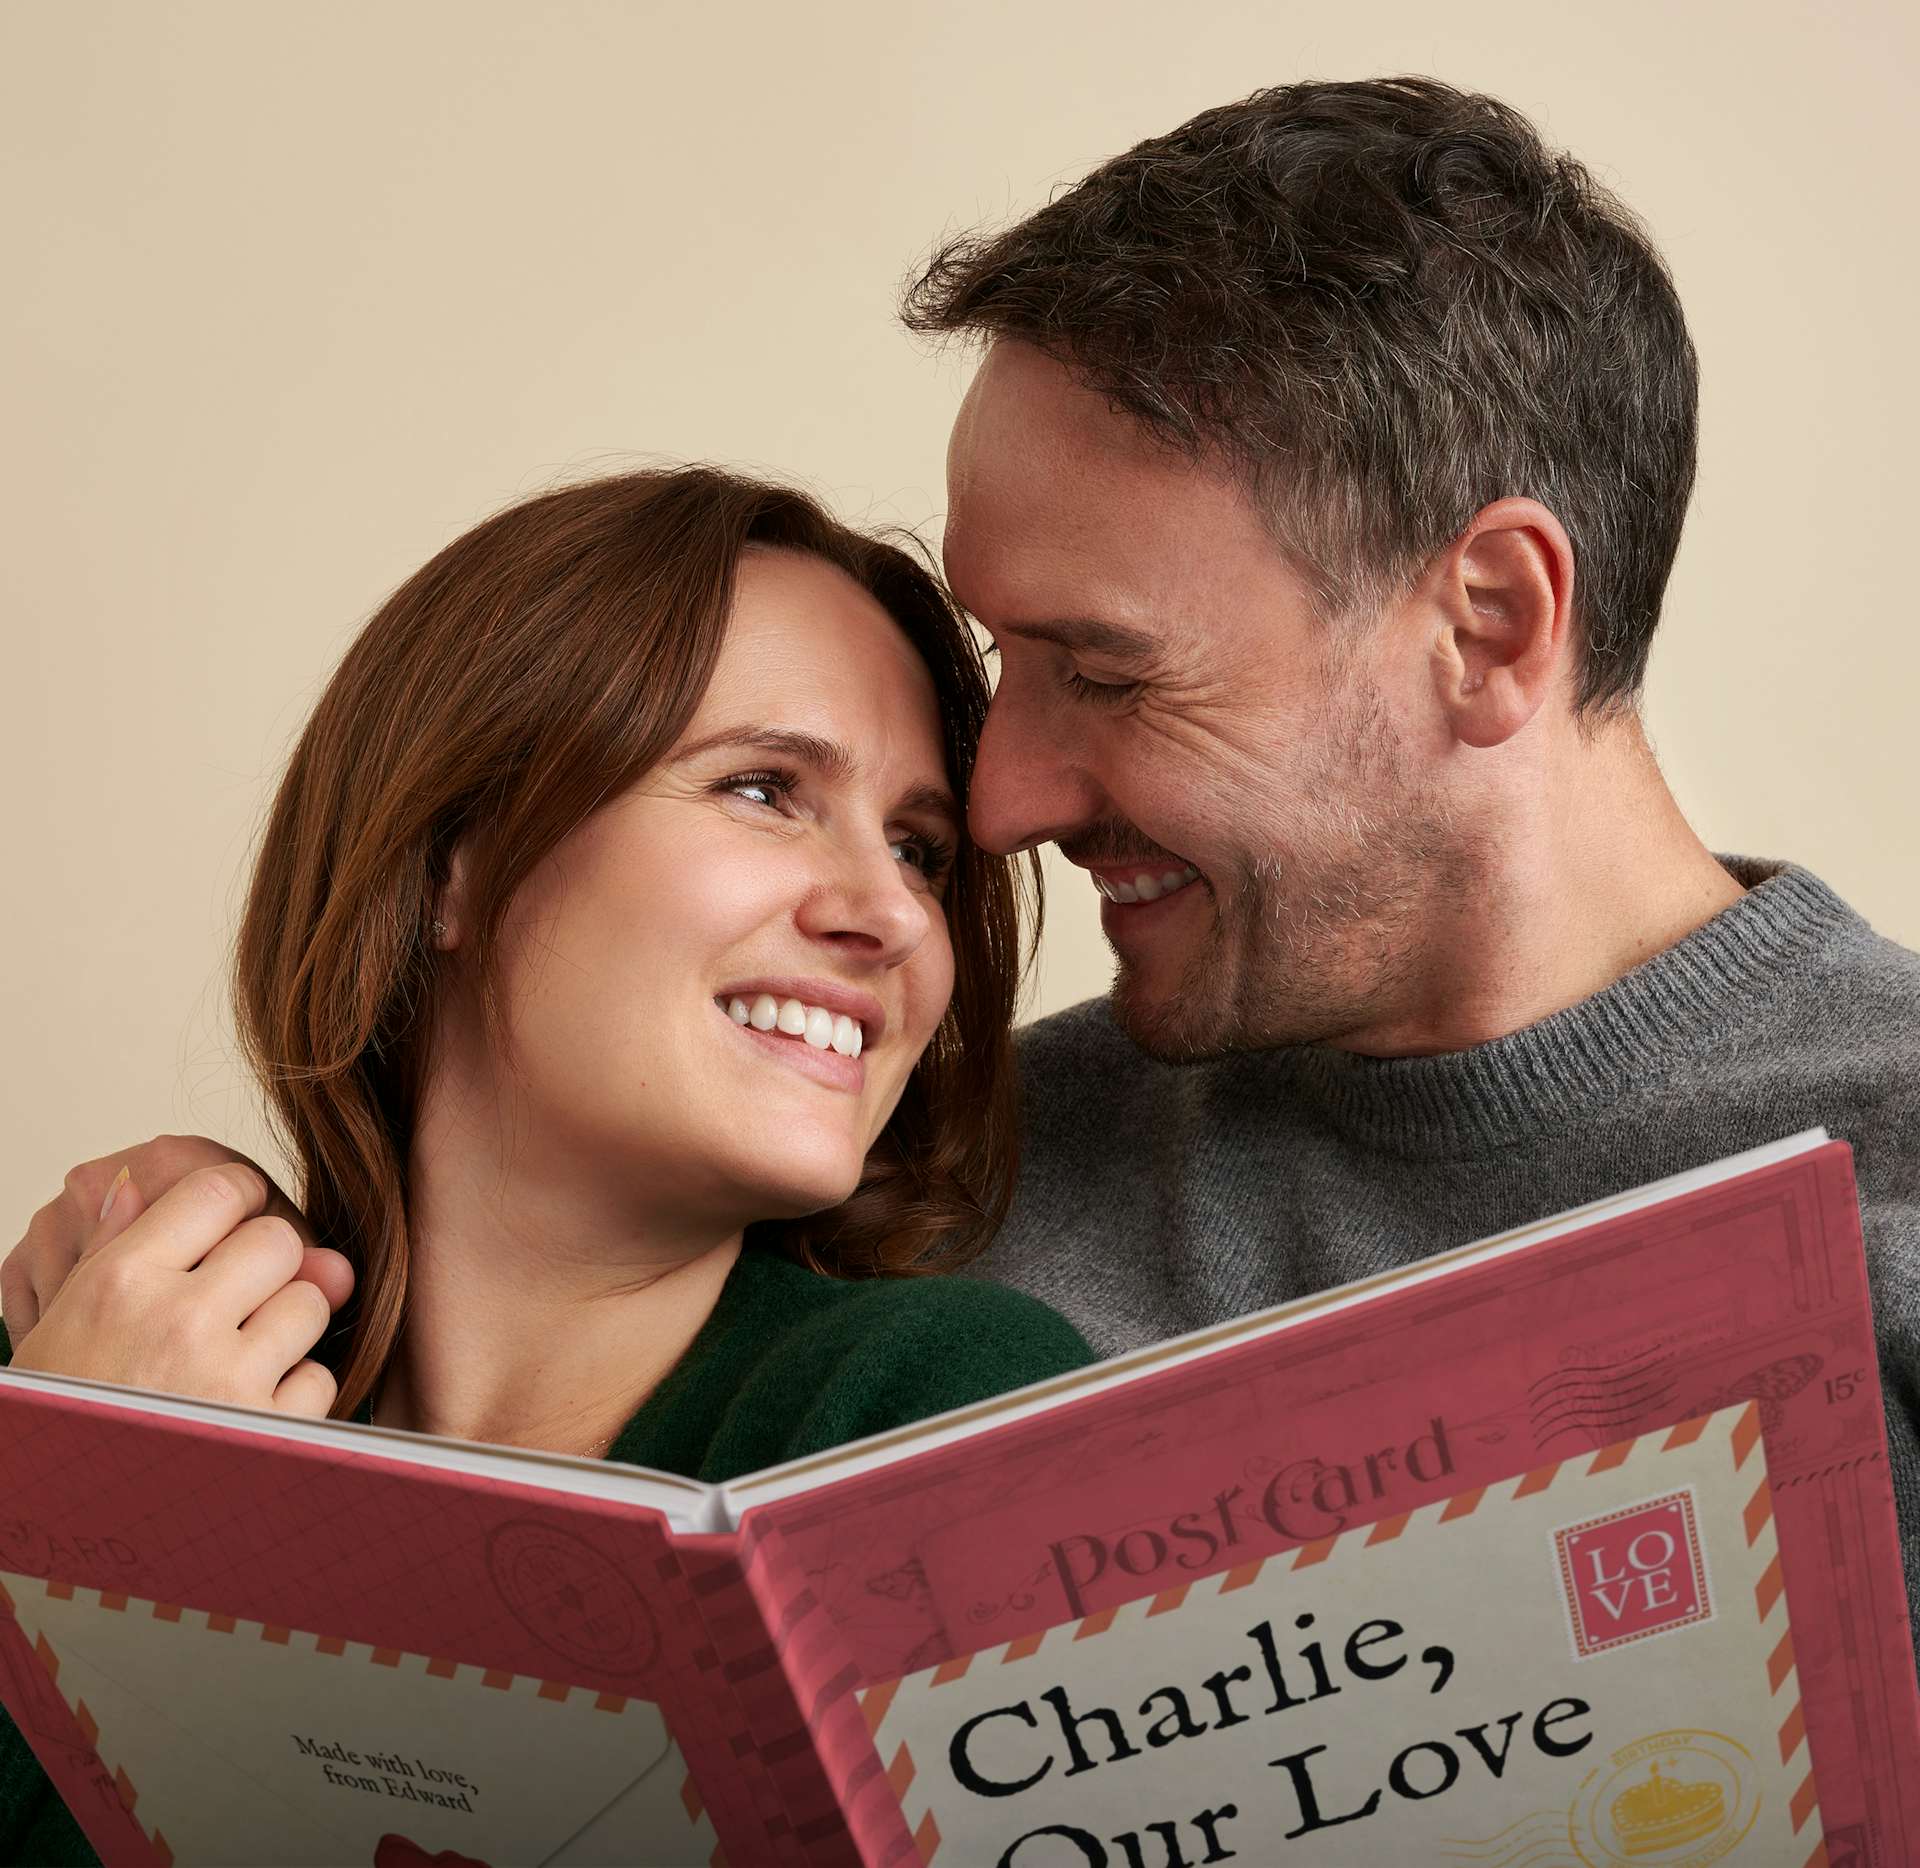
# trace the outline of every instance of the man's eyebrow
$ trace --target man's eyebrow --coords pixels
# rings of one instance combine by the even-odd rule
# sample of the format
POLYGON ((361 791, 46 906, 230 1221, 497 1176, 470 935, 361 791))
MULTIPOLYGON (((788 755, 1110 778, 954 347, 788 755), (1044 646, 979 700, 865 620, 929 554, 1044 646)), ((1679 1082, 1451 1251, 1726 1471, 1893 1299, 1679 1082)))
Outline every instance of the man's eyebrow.
POLYGON ((1064 618, 1030 622, 1002 622, 994 633, 1055 643, 1070 650, 1088 652, 1137 661, 1151 659, 1161 646, 1152 635, 1117 624, 1090 618, 1064 618))
MULTIPOLYGON (((844 783, 857 772, 858 761, 846 745, 805 731, 762 724, 744 724, 724 728, 681 747, 673 756, 676 762, 687 761, 725 747, 756 751, 811 768, 832 783, 844 783)), ((900 800, 901 808, 937 814, 956 825, 961 821, 960 807, 951 792, 941 785, 924 784, 911 787, 900 800)))

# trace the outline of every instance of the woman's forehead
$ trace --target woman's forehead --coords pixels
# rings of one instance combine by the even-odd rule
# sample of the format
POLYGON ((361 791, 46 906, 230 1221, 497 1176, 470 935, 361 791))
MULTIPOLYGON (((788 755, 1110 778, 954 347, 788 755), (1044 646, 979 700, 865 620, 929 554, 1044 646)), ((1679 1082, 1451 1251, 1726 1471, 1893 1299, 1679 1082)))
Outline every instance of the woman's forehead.
POLYGON ((840 742, 856 754, 861 766, 884 764, 912 782, 939 777, 945 767, 940 715, 932 675, 900 625, 873 596, 837 567, 794 552, 758 550, 742 556, 734 606, 711 681, 689 730, 689 740, 708 735, 729 721, 749 719, 840 742), (928 769, 905 775, 904 766, 916 764, 928 769))

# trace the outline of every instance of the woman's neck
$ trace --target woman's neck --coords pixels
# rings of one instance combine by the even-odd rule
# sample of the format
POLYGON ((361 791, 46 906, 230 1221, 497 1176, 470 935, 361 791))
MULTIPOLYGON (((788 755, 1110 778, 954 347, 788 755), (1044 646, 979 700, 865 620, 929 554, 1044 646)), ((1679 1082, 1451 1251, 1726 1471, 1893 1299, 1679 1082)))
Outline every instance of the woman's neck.
POLYGON ((594 1202, 589 1179, 571 1171, 539 1178, 528 1168, 529 1150, 514 1162, 423 1119, 410 1158, 408 1307, 403 1332, 375 1398, 371 1417, 380 1424, 468 1439, 570 1453, 600 1454, 693 1342, 717 1301, 740 1251, 741 1235, 704 1231, 622 1199, 617 1209, 594 1202))

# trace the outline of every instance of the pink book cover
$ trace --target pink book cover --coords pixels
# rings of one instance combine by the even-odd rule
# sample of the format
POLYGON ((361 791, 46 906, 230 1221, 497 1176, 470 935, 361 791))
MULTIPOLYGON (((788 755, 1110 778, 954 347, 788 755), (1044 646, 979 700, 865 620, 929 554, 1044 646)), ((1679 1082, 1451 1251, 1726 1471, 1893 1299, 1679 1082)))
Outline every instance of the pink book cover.
POLYGON ((583 1462, 472 1450, 465 1466, 425 1466, 392 1435, 335 1425, 277 1437, 246 1412, 0 1378, 0 1694, 107 1864, 238 1861, 500 1868, 507 1862, 978 1863, 1014 1868, 1457 1862, 1496 1868, 1905 1864, 1920 1858, 1920 1721, 1849 1150, 1836 1143, 1781 1152, 1651 1203, 1609 1202, 1542 1238, 1494 1242, 720 1489, 583 1462))
POLYGON ((384 1458, 343 1432, 318 1445, 4 1387, 0 1406, 0 1696, 109 1868, 207 1861, 452 1868, 530 1861, 683 1864, 720 1858, 720 1832, 757 1837, 778 1808, 751 1745, 733 1745, 747 1726, 705 1627, 711 1603, 660 1510, 384 1458))
POLYGON ((1604 1203, 1555 1237, 1476 1248, 1274 1312, 1284 1328, 1202 1332, 1171 1368, 1164 1349, 1107 1365, 1097 1393, 916 1455, 821 1460, 727 1487, 730 1511, 777 1546, 794 1597, 834 1624, 874 1748, 842 1767, 841 1795, 870 1860, 1166 1868, 1204 1864, 1474 1863, 1495 1868, 1700 1868, 1712 1861, 1899 1868, 1920 1860, 1920 1713, 1850 1149, 1815 1145, 1650 1204, 1604 1203))

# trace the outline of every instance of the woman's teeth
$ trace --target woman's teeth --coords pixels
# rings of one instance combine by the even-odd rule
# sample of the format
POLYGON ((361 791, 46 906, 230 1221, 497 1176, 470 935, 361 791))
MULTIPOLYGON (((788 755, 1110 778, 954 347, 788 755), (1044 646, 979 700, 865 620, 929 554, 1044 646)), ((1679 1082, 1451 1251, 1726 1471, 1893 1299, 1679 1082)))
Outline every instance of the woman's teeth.
POLYGON ((1153 901, 1176 892, 1198 879, 1198 870, 1188 865, 1180 869, 1157 872, 1140 871, 1129 880, 1111 879, 1097 875, 1093 877, 1096 888, 1107 899, 1124 904, 1153 901))
POLYGON ((735 995, 727 1005, 728 1016, 738 1025, 748 1025, 761 1032, 777 1031, 801 1039, 813 1048, 833 1050, 850 1058, 857 1058, 863 1049, 863 1029, 859 1022, 845 1015, 836 1015, 825 1008, 806 1005, 796 999, 778 1000, 764 992, 750 1001, 735 995))

